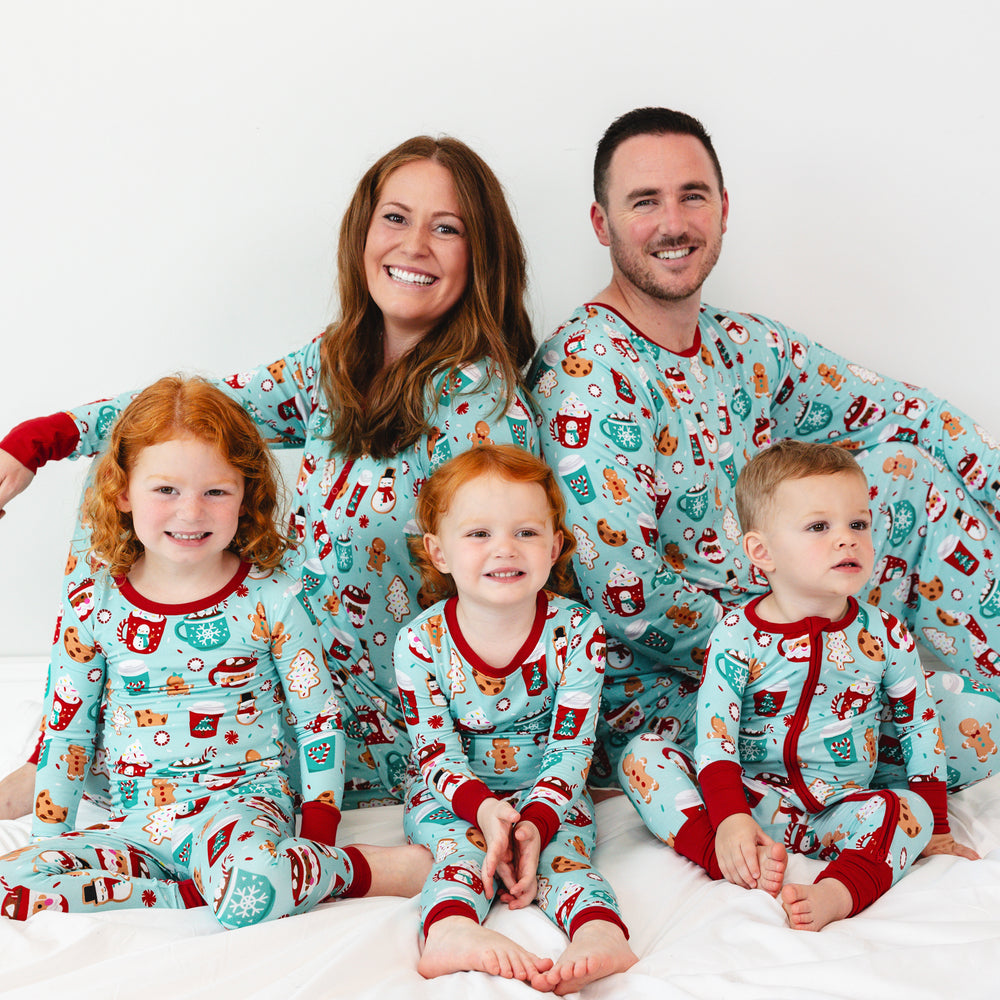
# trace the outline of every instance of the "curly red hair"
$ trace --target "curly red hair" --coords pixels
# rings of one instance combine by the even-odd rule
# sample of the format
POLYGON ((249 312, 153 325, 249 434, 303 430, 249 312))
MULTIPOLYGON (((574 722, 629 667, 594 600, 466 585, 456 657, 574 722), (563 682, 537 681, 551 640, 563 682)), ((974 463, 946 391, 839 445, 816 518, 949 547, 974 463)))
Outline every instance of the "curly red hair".
POLYGON ((546 587, 556 593, 569 594, 576 588, 571 563, 576 547, 575 537, 565 524, 566 506, 557 480, 550 467, 537 457, 515 446, 486 444, 469 450, 451 459, 435 470, 422 487, 416 502, 415 517, 421 534, 408 539, 411 551, 422 576, 422 592, 429 600, 438 601, 457 594, 453 578, 434 567, 424 546, 423 534, 437 534, 442 518, 447 512, 458 488, 465 483, 480 476, 491 476, 514 483, 535 483, 541 486, 545 494, 554 529, 564 537, 562 549, 550 572, 546 587))
POLYGON ((237 402, 203 378, 172 376, 162 378, 139 393, 115 421, 107 450, 97 463, 92 487, 87 491, 84 506, 85 521, 91 528, 91 551, 107 564, 108 571, 116 578, 127 574, 144 549, 133 529, 132 515, 119 509, 118 501, 127 492, 129 475, 143 449, 172 439, 191 437, 213 446, 244 478, 244 494, 237 531, 228 549, 266 572, 277 567, 293 543, 279 532, 275 520, 279 505, 280 473, 252 419, 237 402))

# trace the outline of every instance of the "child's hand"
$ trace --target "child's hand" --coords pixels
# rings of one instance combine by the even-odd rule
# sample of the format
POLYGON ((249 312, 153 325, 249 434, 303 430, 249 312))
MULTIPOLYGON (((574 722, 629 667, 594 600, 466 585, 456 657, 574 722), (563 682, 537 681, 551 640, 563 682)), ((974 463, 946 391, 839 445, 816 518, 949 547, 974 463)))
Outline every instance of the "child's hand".
POLYGON ((541 847, 539 830, 531 821, 517 823, 514 830, 513 841, 514 855, 512 865, 506 866, 510 876, 502 878, 509 889, 500 895, 501 900, 507 903, 510 909, 522 908, 530 904, 537 894, 537 873, 541 847))
POLYGON ((760 875, 759 847, 772 845, 774 841, 764 833, 760 826, 750 815, 739 813, 729 816, 719 824, 716 833, 715 845, 717 860, 724 877, 731 883, 750 889, 757 888, 760 875))
POLYGON ((512 841, 511 837, 513 828, 520 818, 520 814, 505 800, 490 798, 482 802, 477 811, 477 824, 485 839, 487 848, 482 867, 482 874, 486 897, 492 899, 494 891, 493 882, 498 869, 509 872, 513 860, 512 841))
POLYGON ((928 844, 921 853, 920 857, 927 857, 934 854, 950 854, 972 860, 980 860, 980 855, 970 848, 960 843, 956 842, 950 833, 933 834, 928 844))

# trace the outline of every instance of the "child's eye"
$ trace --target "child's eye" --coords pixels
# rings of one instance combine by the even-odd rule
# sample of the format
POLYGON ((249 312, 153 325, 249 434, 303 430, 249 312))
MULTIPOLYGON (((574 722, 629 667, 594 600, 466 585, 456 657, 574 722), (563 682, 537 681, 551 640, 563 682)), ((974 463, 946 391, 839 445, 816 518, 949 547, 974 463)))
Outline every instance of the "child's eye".
POLYGON ((477 538, 483 538, 488 537, 488 532, 484 529, 479 529, 477 530, 471 531, 468 533, 468 537, 477 538))
POLYGON ((868 531, 870 526, 868 520, 857 520, 852 522, 851 526, 853 530, 862 531, 868 531))
POLYGON ((156 488, 154 492, 164 495, 170 495, 176 492, 174 488, 170 486, 163 486, 156 488))
POLYGON ((209 489, 211 490, 206 491, 206 495, 213 496, 224 496, 228 495, 228 491, 222 488, 209 489))
POLYGON ((538 535, 538 533, 535 529, 525 528, 527 529, 522 529, 518 532, 518 536, 528 538, 534 537, 538 535))
POLYGON ((819 533, 826 530, 827 526, 825 522, 816 522, 809 525, 806 530, 809 532, 819 533))

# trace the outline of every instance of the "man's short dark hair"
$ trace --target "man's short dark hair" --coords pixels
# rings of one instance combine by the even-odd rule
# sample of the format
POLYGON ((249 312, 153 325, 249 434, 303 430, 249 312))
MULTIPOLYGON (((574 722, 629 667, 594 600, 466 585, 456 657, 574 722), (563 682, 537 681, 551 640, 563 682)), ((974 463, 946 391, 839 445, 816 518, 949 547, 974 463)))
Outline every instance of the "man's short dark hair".
POLYGON ((603 208, 607 208, 607 176, 610 162, 615 151, 626 139, 641 135, 663 135, 667 134, 690 135, 699 140, 711 158, 721 192, 724 188, 722 169, 709 134, 699 120, 687 114, 662 107, 646 107, 632 110, 616 119, 608 128, 598 144, 594 164, 594 198, 603 208))

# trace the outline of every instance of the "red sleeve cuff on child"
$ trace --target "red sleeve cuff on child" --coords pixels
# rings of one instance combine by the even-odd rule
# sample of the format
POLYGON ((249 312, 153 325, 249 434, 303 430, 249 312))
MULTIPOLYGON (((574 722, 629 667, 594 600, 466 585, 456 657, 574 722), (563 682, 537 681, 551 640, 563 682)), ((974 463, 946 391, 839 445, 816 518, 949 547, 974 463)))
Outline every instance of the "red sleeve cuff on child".
POLYGON ((550 842, 559 828, 560 824, 559 817, 552 808, 540 802, 535 801, 529 803, 521 812, 521 821, 531 822, 538 829, 541 841, 541 848, 544 849, 550 842))
POLYGON ((15 426, 0 442, 1 448, 34 473, 48 461, 62 459, 71 454, 79 442, 79 432, 73 419, 64 411, 47 416, 30 419, 15 426))
POLYGON ((455 792, 452 802, 452 808, 457 816, 474 826, 478 826, 478 810, 481 804, 488 799, 498 798, 484 783, 476 779, 469 779, 462 783, 455 792))
POLYGON ((751 813, 742 784, 742 768, 736 762, 726 761, 717 761, 708 765, 699 772, 698 779, 702 794, 713 828, 717 829, 720 823, 730 815, 751 813))
POLYGON ((931 808, 934 823, 933 834, 950 833, 950 827, 948 815, 947 788, 945 781, 936 780, 911 780, 908 785, 911 791, 921 796, 931 808))

